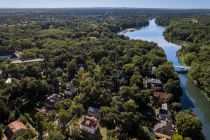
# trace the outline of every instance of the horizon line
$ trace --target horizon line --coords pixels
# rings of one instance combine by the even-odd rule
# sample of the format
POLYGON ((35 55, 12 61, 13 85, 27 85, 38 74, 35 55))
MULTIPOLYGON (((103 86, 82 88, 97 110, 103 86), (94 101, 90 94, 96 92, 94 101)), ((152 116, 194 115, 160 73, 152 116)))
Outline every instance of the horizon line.
POLYGON ((210 8, 159 8, 161 7, 157 8, 152 8, 146 7, 148 8, 138 7, 0 7, 0 9, 98 9, 96 8, 103 9, 101 8, 105 9, 107 8, 111 9, 109 8, 116 9, 164 9, 171 10, 169 9, 174 10, 210 10, 210 8))

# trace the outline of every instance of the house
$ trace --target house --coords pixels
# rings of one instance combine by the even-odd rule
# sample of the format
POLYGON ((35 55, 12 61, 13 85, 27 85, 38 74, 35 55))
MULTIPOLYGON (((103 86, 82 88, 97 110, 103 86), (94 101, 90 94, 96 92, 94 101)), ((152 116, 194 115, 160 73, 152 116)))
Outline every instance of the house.
POLYGON ((168 97, 168 93, 164 92, 154 92, 154 96, 158 97, 163 100, 167 99, 168 97))
POLYGON ((84 118, 82 122, 80 123, 80 127, 82 130, 87 132, 91 134, 95 134, 95 133, 99 127, 99 120, 98 120, 94 117, 84 116, 84 118))
POLYGON ((72 85, 71 85, 67 87, 65 91, 64 89, 64 94, 67 98, 68 97, 72 98, 76 92, 77 90, 77 88, 72 85))
POLYGON ((47 101, 46 99, 45 105, 46 107, 50 107, 56 103, 61 100, 61 95, 55 94, 50 95, 52 96, 47 97, 47 101))
POLYGON ((5 132, 5 134, 8 139, 9 140, 14 140, 19 136, 23 134, 27 129, 27 128, 22 122, 18 121, 15 121, 11 123, 6 127, 4 134, 5 132))
POLYGON ((151 78, 147 78, 144 82, 145 87, 148 89, 154 89, 156 91, 162 91, 163 84, 162 83, 159 79, 151 78))
POLYGON ((172 122, 171 115, 170 117, 170 112, 168 110, 168 104, 166 103, 164 104, 162 104, 162 106, 159 110, 159 111, 158 115, 160 120, 167 121, 168 121, 172 122))
POLYGON ((158 85, 162 86, 163 85, 161 81, 159 79, 149 78, 147 79, 147 83, 154 84, 154 85, 158 85))
POLYGON ((99 112, 100 108, 90 107, 88 109, 88 115, 93 116, 99 116, 99 112))
POLYGON ((174 127, 172 123, 172 122, 161 121, 161 122, 155 125, 154 127, 154 131, 155 135, 160 136, 158 137, 164 136, 169 139, 171 139, 171 138, 174 134, 175 133, 173 129, 174 127))

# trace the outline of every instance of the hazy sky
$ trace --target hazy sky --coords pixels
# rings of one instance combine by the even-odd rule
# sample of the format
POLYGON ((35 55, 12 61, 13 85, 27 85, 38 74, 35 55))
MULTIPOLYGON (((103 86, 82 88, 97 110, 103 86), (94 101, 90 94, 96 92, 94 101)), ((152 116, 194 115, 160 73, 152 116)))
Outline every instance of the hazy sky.
POLYGON ((195 8, 205 8, 210 9, 210 0, 0 0, 0 8, 60 8, 64 7, 68 8, 75 7, 127 7, 146 8, 195 8))

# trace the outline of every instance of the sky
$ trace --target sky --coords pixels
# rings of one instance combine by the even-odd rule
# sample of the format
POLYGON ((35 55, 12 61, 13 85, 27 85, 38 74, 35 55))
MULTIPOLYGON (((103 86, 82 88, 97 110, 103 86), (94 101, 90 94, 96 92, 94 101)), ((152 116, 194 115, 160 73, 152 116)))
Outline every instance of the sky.
POLYGON ((67 8, 88 7, 123 7, 142 8, 166 8, 187 9, 210 9, 210 0, 0 0, 0 8, 67 8))

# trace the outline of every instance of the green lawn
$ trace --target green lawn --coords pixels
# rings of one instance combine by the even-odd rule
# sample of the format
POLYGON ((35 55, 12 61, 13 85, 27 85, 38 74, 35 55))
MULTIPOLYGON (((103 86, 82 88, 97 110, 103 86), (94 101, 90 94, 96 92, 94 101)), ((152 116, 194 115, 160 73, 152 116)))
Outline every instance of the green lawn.
POLYGON ((102 140, 108 140, 107 133, 108 135, 107 128, 105 127, 101 127, 100 125, 99 130, 100 128, 100 132, 102 136, 102 140))

